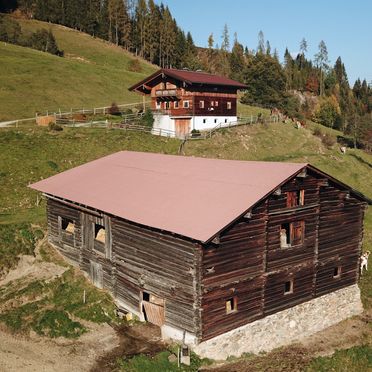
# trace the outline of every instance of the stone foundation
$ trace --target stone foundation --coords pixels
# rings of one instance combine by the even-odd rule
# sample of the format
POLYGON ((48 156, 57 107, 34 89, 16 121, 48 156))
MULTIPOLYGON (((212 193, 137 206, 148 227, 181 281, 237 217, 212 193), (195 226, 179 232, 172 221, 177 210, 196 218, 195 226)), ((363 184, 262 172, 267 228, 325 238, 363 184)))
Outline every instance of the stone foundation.
POLYGON ((360 298, 360 291, 357 285, 353 285, 331 293, 268 316, 203 342, 193 347, 194 351, 201 356, 219 360, 225 359, 229 356, 239 356, 246 352, 255 353, 262 351, 269 351, 275 348, 293 343, 324 329, 329 327, 349 317, 360 314, 363 310, 362 304, 360 298))

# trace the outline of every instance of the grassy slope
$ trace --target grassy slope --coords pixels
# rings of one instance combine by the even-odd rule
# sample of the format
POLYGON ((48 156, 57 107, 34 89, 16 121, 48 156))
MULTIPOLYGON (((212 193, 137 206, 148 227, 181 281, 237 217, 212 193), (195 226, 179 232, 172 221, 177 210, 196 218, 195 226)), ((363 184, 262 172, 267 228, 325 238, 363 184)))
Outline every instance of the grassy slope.
POLYGON ((34 50, 0 42, 0 120, 31 117, 38 111, 78 108, 86 108, 106 106, 114 102, 121 103, 140 102, 142 97, 128 91, 128 87, 156 70, 156 66, 141 60, 142 71, 138 73, 128 71, 128 63, 135 57, 121 48, 77 31, 62 26, 36 21, 19 20, 25 33, 41 28, 52 29, 60 49, 65 51, 66 57, 62 58, 34 50))
MULTIPOLYGON (((141 73, 128 72, 128 64, 135 57, 121 48, 81 32, 62 26, 39 21, 18 19, 24 33, 30 33, 40 28, 51 29, 55 35, 59 48, 65 51, 65 58, 59 58, 52 55, 27 48, 0 42, 0 102, 0 121, 30 117, 34 116, 35 112, 55 111, 59 109, 66 110, 73 108, 88 108, 106 106, 113 102, 120 103, 140 102, 142 97, 128 91, 128 87, 155 71, 157 67, 141 59, 141 73)), ((256 116, 260 113, 268 114, 268 110, 238 103, 238 112, 240 116, 256 116)))

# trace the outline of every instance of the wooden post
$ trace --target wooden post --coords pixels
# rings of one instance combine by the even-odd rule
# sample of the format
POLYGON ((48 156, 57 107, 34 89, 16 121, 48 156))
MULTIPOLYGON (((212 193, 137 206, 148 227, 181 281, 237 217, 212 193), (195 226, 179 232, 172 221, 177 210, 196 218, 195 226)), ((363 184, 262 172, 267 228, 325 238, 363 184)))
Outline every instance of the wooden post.
POLYGON ((143 97, 143 109, 144 113, 146 109, 145 105, 146 107, 145 96, 146 95, 141 96, 143 97))
POLYGON ((85 305, 86 301, 86 290, 84 290, 83 293, 83 302, 85 305))

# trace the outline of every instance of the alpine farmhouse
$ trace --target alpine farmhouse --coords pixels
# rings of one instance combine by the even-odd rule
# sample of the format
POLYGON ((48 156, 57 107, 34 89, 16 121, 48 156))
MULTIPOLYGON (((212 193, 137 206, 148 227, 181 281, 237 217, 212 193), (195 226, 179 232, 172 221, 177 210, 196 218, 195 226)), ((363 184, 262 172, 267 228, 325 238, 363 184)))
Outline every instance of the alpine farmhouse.
POLYGON ((244 84, 224 77, 210 74, 203 72, 172 69, 161 69, 128 89, 137 92, 144 96, 151 96, 151 106, 154 116, 153 129, 165 136, 175 136, 179 138, 185 137, 193 130, 203 130, 213 128, 220 124, 232 123, 237 121, 237 90, 247 88, 244 84))
POLYGON ((163 337, 184 341, 200 354, 219 359, 232 355, 269 350, 320 330, 362 311, 359 290, 357 284, 363 232, 363 219, 365 208, 371 201, 355 190, 308 164, 220 160, 134 152, 118 152, 30 185, 46 196, 49 241, 70 261, 86 273, 97 287, 109 290, 121 308, 161 327, 163 337))

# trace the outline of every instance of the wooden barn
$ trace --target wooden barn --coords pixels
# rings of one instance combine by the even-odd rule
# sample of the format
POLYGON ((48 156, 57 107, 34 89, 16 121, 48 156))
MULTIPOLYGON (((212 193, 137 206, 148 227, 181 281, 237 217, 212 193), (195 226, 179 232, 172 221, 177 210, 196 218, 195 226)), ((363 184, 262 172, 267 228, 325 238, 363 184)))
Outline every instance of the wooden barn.
POLYGON ((229 123, 237 121, 237 90, 247 88, 244 84, 224 77, 197 71, 170 69, 161 69, 128 89, 151 98, 151 108, 154 114, 154 129, 161 130, 163 135, 168 136, 184 137, 193 130, 200 130, 211 129, 222 123, 229 123))
POLYGON ((88 274, 95 285, 110 291, 120 307, 162 328, 164 338, 182 339, 185 332, 187 342, 196 345, 258 320, 356 284, 359 273, 358 269, 363 233, 363 218, 365 209, 370 200, 346 185, 308 164, 221 160, 124 151, 107 156, 35 183, 31 187, 42 192, 46 197, 49 241, 69 260, 88 274))

